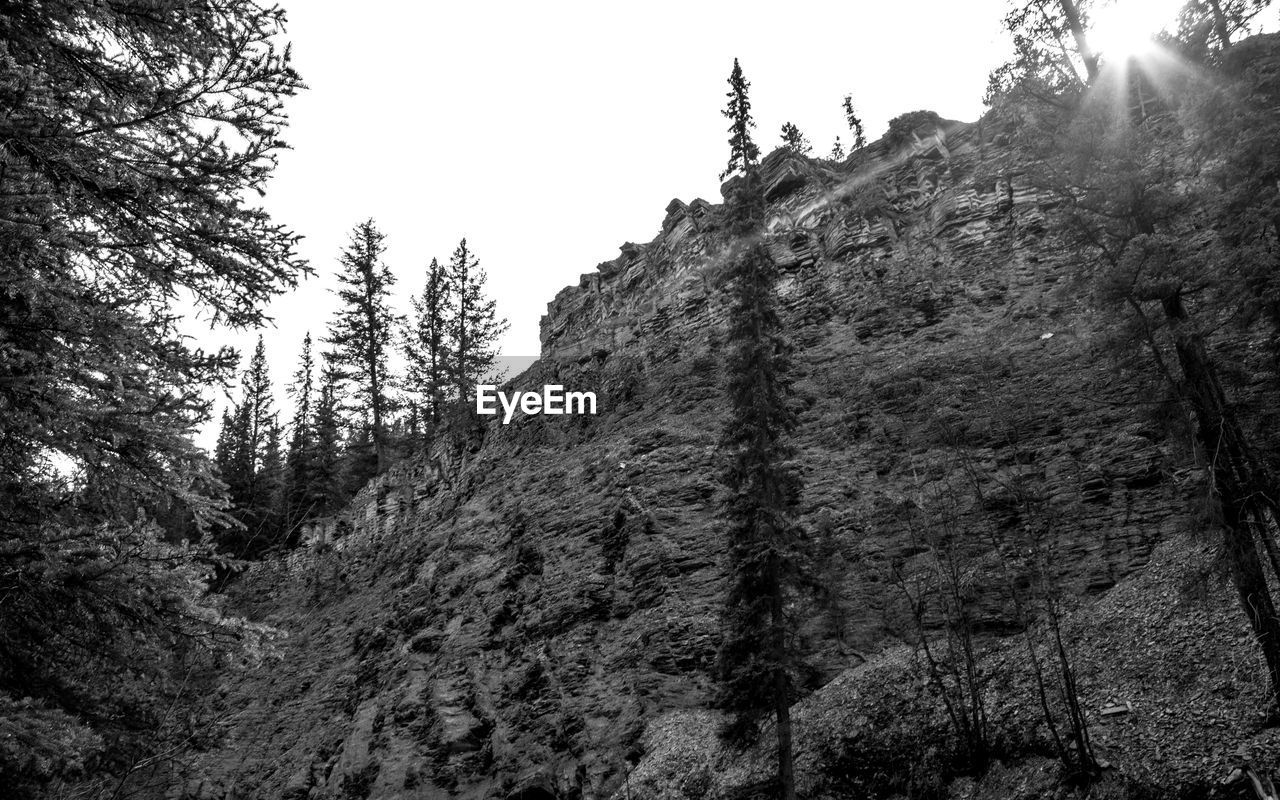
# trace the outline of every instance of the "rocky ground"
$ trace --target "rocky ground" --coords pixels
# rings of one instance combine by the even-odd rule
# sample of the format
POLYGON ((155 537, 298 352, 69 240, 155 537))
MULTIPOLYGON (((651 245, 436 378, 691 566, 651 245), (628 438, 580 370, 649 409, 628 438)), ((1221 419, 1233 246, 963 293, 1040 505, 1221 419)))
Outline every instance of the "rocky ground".
MULTIPOLYGON (((1273 774, 1280 765, 1280 727, 1266 727, 1265 670, 1233 591, 1216 568, 1214 543, 1177 537, 1159 546, 1145 569, 1099 598, 1078 604, 1063 620, 1063 632, 1102 775, 1088 792, 1095 797, 1254 797, 1242 768, 1273 774)), ((942 796, 972 800, 1006 800, 1071 796, 1061 763, 1054 759, 1024 643, 1017 638, 989 641, 979 661, 996 755, 984 775, 967 775, 947 759, 954 736, 941 701, 915 647, 894 646, 838 677, 795 707, 798 783, 802 797, 819 798, 875 796, 942 796)), ((715 734, 721 721, 713 711, 672 711, 649 727, 643 742, 647 753, 616 797, 746 797, 770 778, 772 737, 743 752, 723 745, 715 734)), ((1046 666, 1054 663, 1042 625, 1035 630, 1039 656, 1046 666)), ((1052 704, 1059 725, 1063 724, 1062 707, 1052 704)))

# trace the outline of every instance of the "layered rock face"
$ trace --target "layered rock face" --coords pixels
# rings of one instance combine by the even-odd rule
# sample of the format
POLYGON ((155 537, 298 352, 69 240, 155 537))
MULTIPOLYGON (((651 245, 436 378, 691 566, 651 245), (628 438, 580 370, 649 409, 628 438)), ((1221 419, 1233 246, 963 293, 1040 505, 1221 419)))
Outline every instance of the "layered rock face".
MULTIPOLYGON (((261 663, 235 670, 210 702, 224 710, 220 747, 202 756, 196 773, 173 778, 174 794, 189 797, 478 798, 607 797, 626 790, 627 769, 643 754, 645 725, 671 711, 704 708, 710 703, 723 574, 723 540, 717 520, 718 431, 723 419, 721 360, 725 300, 720 293, 726 242, 718 205, 673 201, 653 242, 633 245, 555 297, 542 324, 542 360, 512 383, 527 390, 550 382, 599 393, 598 416, 519 416, 507 427, 493 421, 467 446, 399 467, 364 490, 347 514, 310 531, 308 548, 247 574, 232 599, 238 608, 281 633, 261 663)), ((990 130, 923 119, 907 135, 875 142, 840 165, 776 152, 763 163, 771 205, 766 240, 784 275, 778 293, 794 349, 798 460, 805 482, 801 516, 819 551, 822 592, 801 606, 815 687, 911 632, 895 578, 917 570, 923 553, 943 540, 975 565, 964 598, 979 631, 1000 632, 1013 622, 1007 597, 982 562, 1034 523, 1046 531, 1057 580, 1072 594, 1099 593, 1142 566, 1159 539, 1190 525, 1171 438, 1142 376, 1102 357, 1059 252, 1044 231, 1044 198, 1023 184, 990 130)))

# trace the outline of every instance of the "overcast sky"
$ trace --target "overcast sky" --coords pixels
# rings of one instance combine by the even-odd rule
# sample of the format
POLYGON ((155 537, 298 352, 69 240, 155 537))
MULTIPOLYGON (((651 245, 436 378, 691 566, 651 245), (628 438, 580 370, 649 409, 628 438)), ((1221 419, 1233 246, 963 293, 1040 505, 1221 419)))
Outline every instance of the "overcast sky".
MULTIPOLYGON (((848 141, 840 100, 851 92, 871 140, 881 136, 892 116, 927 107, 951 119, 976 120, 988 73, 1010 50, 1000 28, 1006 0, 951 2, 665 2, 444 2, 284 0, 296 66, 311 89, 290 101, 289 152, 283 154, 264 201, 276 219, 306 237, 300 247, 319 275, 270 306, 276 329, 266 332, 279 405, 305 331, 319 338, 336 305, 331 291, 336 258, 354 224, 372 216, 388 237, 387 261, 399 279, 399 309, 408 311, 408 294, 420 290, 424 267, 434 255, 444 262, 464 235, 488 272, 490 291, 512 326, 501 348, 506 356, 538 355, 538 322, 557 291, 616 255, 622 242, 652 240, 671 198, 719 200, 717 177, 727 160, 726 79, 737 56, 750 83, 757 141, 766 154, 778 143, 781 123, 793 120, 824 155, 837 135, 848 141)), ((211 339, 250 350, 256 334, 217 333, 211 339)))

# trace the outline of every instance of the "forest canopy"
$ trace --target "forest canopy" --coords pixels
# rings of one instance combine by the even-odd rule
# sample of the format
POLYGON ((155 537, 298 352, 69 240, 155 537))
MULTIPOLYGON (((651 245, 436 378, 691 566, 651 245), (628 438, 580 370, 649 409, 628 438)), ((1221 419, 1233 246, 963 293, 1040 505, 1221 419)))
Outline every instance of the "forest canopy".
POLYGON ((266 300, 293 286, 307 268, 295 253, 296 236, 245 199, 259 196, 282 146, 283 102, 303 86, 280 42, 284 12, 252 1, 108 0, 99 2, 4 3, 0 79, 0 298, 0 596, 0 784, 21 798, 86 772, 120 783, 156 754, 160 737, 195 737, 165 715, 196 671, 240 634, 203 599, 211 553, 164 531, 183 527, 196 540, 213 525, 226 523, 221 484, 191 437, 211 412, 203 391, 226 380, 236 360, 230 351, 204 352, 179 332, 180 311, 193 305, 209 318, 234 327, 260 327, 266 300))

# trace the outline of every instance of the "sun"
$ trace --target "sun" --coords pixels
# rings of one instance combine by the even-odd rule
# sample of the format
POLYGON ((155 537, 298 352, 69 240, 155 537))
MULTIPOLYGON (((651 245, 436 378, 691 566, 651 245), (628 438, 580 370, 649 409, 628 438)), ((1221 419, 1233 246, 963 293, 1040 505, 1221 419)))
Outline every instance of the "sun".
POLYGON ((1175 21, 1182 0, 1113 0, 1094 9, 1089 37, 1091 45, 1104 61, 1115 61, 1150 52, 1155 46, 1153 37, 1175 21))

